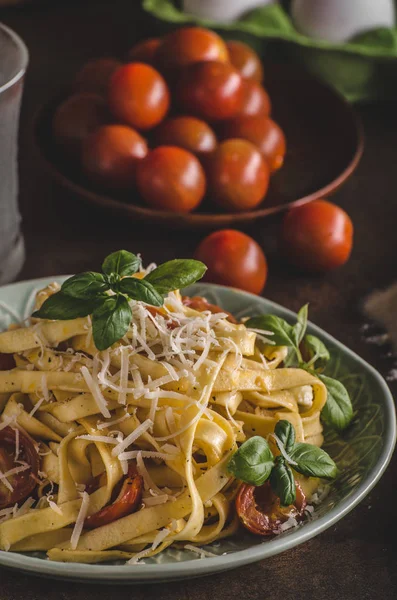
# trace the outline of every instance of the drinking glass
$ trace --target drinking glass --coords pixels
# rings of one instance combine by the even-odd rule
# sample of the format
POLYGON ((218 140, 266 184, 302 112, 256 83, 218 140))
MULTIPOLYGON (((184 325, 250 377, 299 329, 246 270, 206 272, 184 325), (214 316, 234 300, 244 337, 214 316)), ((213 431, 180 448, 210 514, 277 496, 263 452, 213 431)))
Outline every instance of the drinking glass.
POLYGON ((25 256, 24 243, 20 228, 21 220, 18 208, 18 128, 24 76, 28 62, 28 52, 24 42, 10 29, 0 22, 0 285, 11 281, 16 278, 23 264, 25 256))

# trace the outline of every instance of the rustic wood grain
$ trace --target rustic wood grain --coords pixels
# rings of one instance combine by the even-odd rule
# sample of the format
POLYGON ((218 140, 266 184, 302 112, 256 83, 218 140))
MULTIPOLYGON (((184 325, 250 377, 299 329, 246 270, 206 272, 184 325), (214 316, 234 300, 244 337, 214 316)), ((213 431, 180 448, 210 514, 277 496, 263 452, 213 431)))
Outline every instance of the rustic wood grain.
MULTIPOLYGON (((121 247, 141 251, 147 262, 191 255, 201 234, 187 231, 174 232, 126 223, 115 216, 91 210, 49 180, 35 152, 31 137, 31 123, 36 109, 69 81, 79 65, 88 58, 108 54, 122 54, 153 25, 140 13, 138 0, 126 0, 69 2, 38 2, 17 8, 0 10, 0 19, 20 33, 30 49, 31 61, 27 77, 21 129, 21 202, 28 255, 21 279, 97 268, 103 255, 121 247)), ((362 504, 335 526, 311 541, 284 554, 232 572, 187 582, 145 586, 111 588, 104 585, 85 585, 48 581, 0 569, 0 600, 89 600, 100 597, 104 600, 115 598, 193 600, 240 598, 244 600, 340 600, 391 600, 397 598, 397 547, 394 524, 397 502, 397 461, 395 457, 385 476, 362 504)), ((397 115, 394 104, 360 108, 366 132, 366 151, 357 172, 335 198, 352 216, 355 226, 355 246, 351 260, 344 268, 325 277, 304 276, 288 268, 278 256, 276 239, 279 222, 276 218, 255 225, 250 230, 267 251, 271 273, 265 293, 268 298, 295 310, 308 301, 311 305, 311 319, 385 373, 389 365, 380 349, 364 343, 360 331, 363 321, 360 311, 361 300, 373 289, 388 285, 397 278, 397 170, 395 164, 397 137, 397 115)))

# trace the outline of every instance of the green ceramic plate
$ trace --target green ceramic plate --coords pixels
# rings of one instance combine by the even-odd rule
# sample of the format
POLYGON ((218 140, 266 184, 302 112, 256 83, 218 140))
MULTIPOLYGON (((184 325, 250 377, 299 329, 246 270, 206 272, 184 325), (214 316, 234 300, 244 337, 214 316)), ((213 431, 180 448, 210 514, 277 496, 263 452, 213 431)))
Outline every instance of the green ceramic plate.
MULTIPOLYGON (((39 575, 63 579, 87 581, 109 581, 115 583, 137 583, 172 580, 196 577, 231 569, 269 557, 303 543, 333 525, 350 511, 366 496, 382 475, 392 455, 396 436, 396 419, 393 399, 386 384, 377 371, 348 349, 314 325, 309 325, 309 331, 323 339, 331 351, 332 359, 326 373, 343 381, 351 395, 356 413, 353 423, 347 432, 340 437, 327 430, 325 436, 327 449, 340 468, 342 476, 333 486, 327 498, 316 508, 312 518, 293 530, 287 531, 273 539, 264 541, 244 533, 231 539, 213 544, 207 548, 218 556, 202 559, 188 551, 171 550, 135 566, 120 564, 97 565, 67 564, 47 561, 42 553, 20 554, 0 552, 0 565, 39 575)), ((218 286, 201 284, 193 287, 194 294, 204 295, 212 302, 219 304, 239 318, 268 312, 293 320, 295 316, 292 312, 262 298, 243 292, 218 286)), ((17 317, 21 320, 30 314, 34 293, 54 279, 40 279, 11 285, 0 288, 0 328, 6 326, 17 317), (11 307, 12 315, 7 307, 11 307)))

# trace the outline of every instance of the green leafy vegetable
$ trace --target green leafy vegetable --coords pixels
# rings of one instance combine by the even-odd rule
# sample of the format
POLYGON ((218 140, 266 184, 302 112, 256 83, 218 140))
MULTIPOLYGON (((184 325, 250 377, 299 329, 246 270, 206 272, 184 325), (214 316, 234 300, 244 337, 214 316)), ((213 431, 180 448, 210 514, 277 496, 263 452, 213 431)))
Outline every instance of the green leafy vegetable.
POLYGON ((316 477, 328 479, 334 479, 338 472, 337 466, 328 454, 322 449, 314 445, 303 443, 296 443, 290 454, 291 459, 295 462, 294 469, 305 476, 312 477, 316 477))
POLYGON ((296 489, 294 476, 291 469, 282 456, 278 456, 275 461, 275 465, 270 474, 270 484, 273 491, 279 498, 281 506, 288 506, 294 503, 296 499, 296 489))
POLYGON ((277 437, 283 445, 288 454, 293 448, 295 444, 295 430, 292 424, 287 420, 280 420, 276 425, 275 429, 275 433, 277 437))
POLYGON ((297 315, 297 322, 293 329, 293 334, 295 345, 298 348, 305 334, 307 328, 308 312, 308 304, 305 304, 299 311, 297 315))
POLYGON ((106 257, 102 265, 103 272, 107 275, 112 275, 116 274, 120 277, 129 276, 135 274, 139 269, 141 265, 141 259, 134 254, 124 250, 115 252, 106 257))
POLYGON ((294 328, 281 318, 273 315, 265 315, 251 318, 246 322, 247 328, 260 329, 266 332, 271 332, 273 335, 269 338, 278 346, 286 346, 293 347, 295 346, 294 335, 294 328))
POLYGON ((274 464, 274 458, 272 453, 266 440, 259 436, 254 436, 241 445, 229 461, 228 466, 228 471, 238 479, 252 485, 257 486, 262 485, 269 477, 274 464))
POLYGON ((149 282, 155 286, 158 292, 164 295, 174 290, 183 288, 193 284, 198 280, 202 278, 208 268, 200 261, 189 259, 175 259, 162 264, 146 276, 145 280, 149 282))
POLYGON ((128 277, 121 280, 118 287, 121 292, 136 300, 141 301, 153 306, 160 307, 163 305, 163 297, 152 284, 145 279, 132 278, 128 277))
POLYGON ((327 389, 327 401, 321 413, 322 419, 330 426, 339 431, 341 431, 349 425, 353 417, 353 409, 348 392, 342 383, 332 378, 318 373, 317 376, 325 385, 327 389))
POLYGON ((92 298, 95 298, 99 295, 104 293, 110 289, 109 285, 102 274, 94 272, 87 272, 73 276, 64 282, 61 289, 62 293, 69 296, 80 299, 85 300, 92 298))
POLYGON ((309 334, 304 337, 302 344, 302 353, 306 360, 306 366, 308 367, 315 366, 316 368, 323 367, 330 359, 330 355, 328 350, 322 341, 318 338, 309 334))
POLYGON ((61 291, 50 296, 43 304, 41 308, 33 313, 32 317, 51 320, 68 320, 88 316, 104 301, 100 299, 80 300, 66 295, 61 291))
POLYGON ((125 296, 120 295, 108 297, 101 307, 94 311, 92 318, 92 325, 94 342, 98 350, 105 350, 111 346, 125 335, 128 329, 132 316, 132 311, 125 296))

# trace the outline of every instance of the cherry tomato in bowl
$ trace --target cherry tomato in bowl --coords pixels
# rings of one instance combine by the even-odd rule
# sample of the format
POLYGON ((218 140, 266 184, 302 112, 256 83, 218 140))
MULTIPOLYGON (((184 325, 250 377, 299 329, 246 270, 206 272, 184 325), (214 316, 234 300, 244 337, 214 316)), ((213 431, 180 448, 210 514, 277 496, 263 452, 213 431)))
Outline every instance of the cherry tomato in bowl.
POLYGON ((159 72, 149 65, 137 62, 124 65, 115 71, 110 81, 108 94, 109 106, 115 118, 139 130, 148 130, 158 125, 164 118, 169 110, 170 102, 170 95, 167 84, 159 72))
POLYGON ((267 278, 268 271, 266 258, 262 250, 255 240, 240 231, 226 229, 212 233, 202 240, 195 253, 195 258, 206 264, 208 268, 204 279, 209 282, 241 289, 258 295, 263 291, 267 278))
POLYGON ((25 500, 37 486, 37 478, 40 465, 40 459, 33 442, 22 430, 8 426, 0 430, 0 470, 3 474, 22 466, 20 462, 15 463, 16 441, 18 436, 18 443, 19 451, 18 460, 27 465, 26 469, 7 476, 8 486, 2 481, 0 481, 0 509, 8 507, 25 500))
POLYGON ((156 59, 161 68, 167 71, 187 66, 198 62, 209 61, 216 61, 226 63, 229 61, 229 54, 225 43, 220 36, 210 30, 198 27, 187 27, 175 30, 164 37, 156 53, 156 59))
POLYGON ((128 53, 127 56, 129 62, 139 62, 148 64, 154 66, 156 65, 156 53, 161 43, 161 38, 150 38, 133 46, 128 53))
POLYGON ((99 128, 90 135, 83 144, 82 157, 82 166, 85 173, 94 183, 102 184, 111 189, 132 189, 136 181, 136 170, 139 161, 146 157, 148 150, 146 141, 135 129, 122 125, 108 125, 99 128))
POLYGON ((241 212, 255 208, 262 202, 268 189, 269 181, 269 168, 257 147, 250 142, 242 139, 231 139, 221 143, 211 156, 211 160, 206 161, 206 169, 208 180, 208 189, 209 195, 214 202, 223 208, 235 212, 241 212))
POLYGON ((271 102, 269 96, 263 87, 253 80, 245 80, 243 83, 243 99, 242 106, 239 113, 239 116, 261 116, 268 117, 271 112, 271 102))
POLYGON ((200 62, 186 68, 181 74, 175 88, 176 99, 183 111, 197 116, 209 122, 233 118, 241 111, 243 100, 243 81, 239 73, 232 65, 221 62, 200 62))
POLYGON ((122 63, 112 58, 98 58, 90 61, 83 65, 81 69, 78 72, 75 79, 75 89, 80 92, 88 92, 97 93, 101 95, 106 95, 110 79, 114 72, 120 67, 122 63))
POLYGON ((206 179, 204 171, 198 159, 191 153, 181 148, 174 146, 159 146, 150 152, 140 165, 137 171, 137 182, 139 190, 143 198, 151 207, 170 212, 188 213, 197 207, 203 199, 206 189, 206 179))
POLYGON ((272 490, 268 481, 261 486, 256 487, 248 484, 242 484, 236 497, 235 505, 237 514, 243 526, 251 532, 257 535, 266 536, 276 534, 281 532, 280 526, 291 517, 297 519, 302 518, 306 503, 305 496, 299 484, 296 482, 296 499, 295 504, 285 507, 281 507, 279 499, 272 490))
POLYGON ((353 225, 351 219, 343 209, 328 201, 322 199, 294 208, 285 215, 282 225, 281 238, 282 249, 288 260, 298 267, 306 271, 318 273, 329 271, 343 265, 350 258, 353 242, 353 225))
POLYGON ((229 54, 231 64, 238 70, 243 78, 247 79, 251 79, 260 83, 262 83, 264 76, 262 62, 259 56, 251 47, 244 43, 236 40, 232 40, 227 43, 227 47, 229 54))
POLYGON ((217 145, 217 139, 215 134, 211 127, 205 122, 194 117, 186 116, 179 116, 165 121, 161 124, 155 133, 155 139, 156 145, 171 145, 183 148, 199 156, 208 154, 214 151, 217 145))

